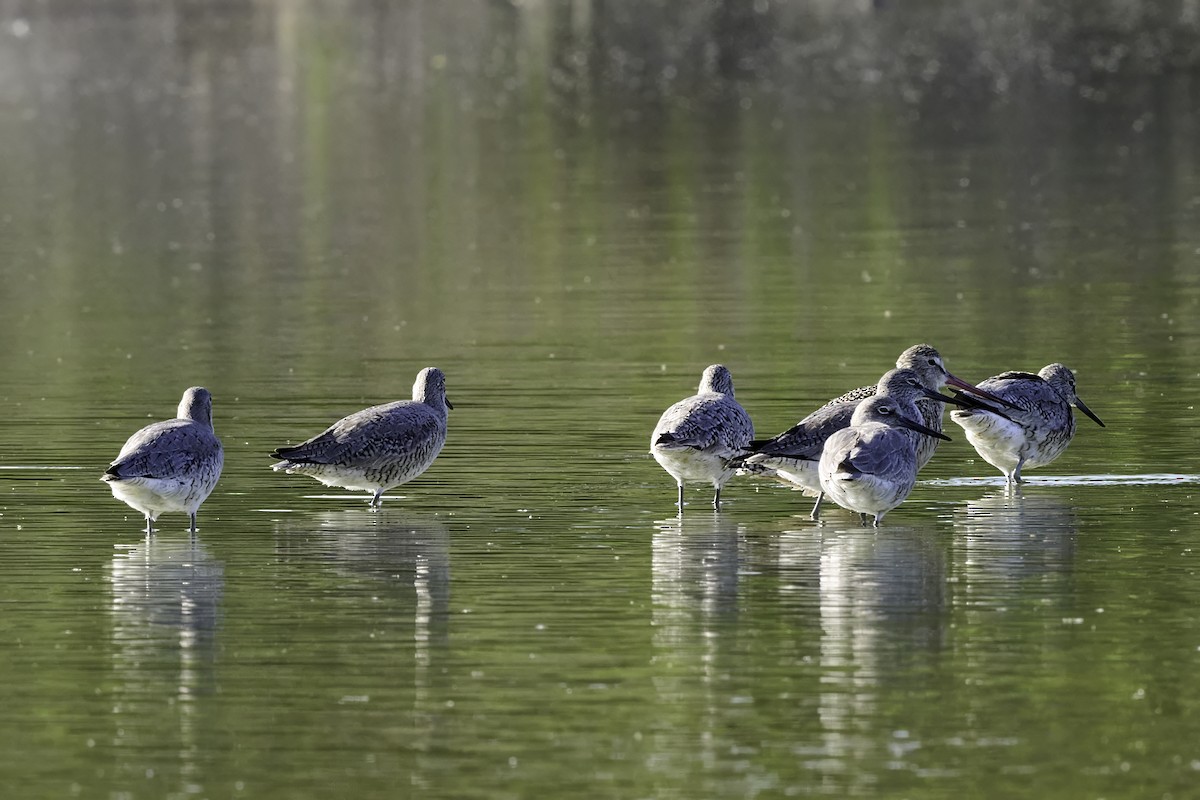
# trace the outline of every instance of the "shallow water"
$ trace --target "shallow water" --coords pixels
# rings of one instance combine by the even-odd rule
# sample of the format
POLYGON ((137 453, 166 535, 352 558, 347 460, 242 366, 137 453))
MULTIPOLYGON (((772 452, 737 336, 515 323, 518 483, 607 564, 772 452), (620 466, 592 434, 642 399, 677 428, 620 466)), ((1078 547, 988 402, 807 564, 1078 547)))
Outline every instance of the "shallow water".
POLYGON ((111 6, 112 13, 0 10, 0 281, 4 415, 0 419, 0 793, 12 797, 345 796, 508 797, 1188 797, 1200 774, 1200 633, 1196 503, 1200 212, 1194 87, 1184 74, 1092 92, 1035 82, 1000 97, 934 91, 916 98, 888 83, 807 83, 786 72, 663 85, 577 69, 590 23, 496 5, 466 17, 414 3, 392 9, 262 4, 241 11, 111 6), (646 453, 657 415, 694 389, 707 363, 726 363, 761 435, 778 433, 828 398, 877 379, 907 345, 931 341, 966 380, 1062 360, 1077 370, 1080 395, 1108 427, 1084 419, 1068 452, 1013 493, 956 431, 879 532, 832 507, 814 524, 807 497, 767 482, 733 481, 717 514, 700 486, 677 517, 673 482, 646 453), (367 405, 408 396, 416 371, 431 363, 445 370, 453 410, 446 447, 432 469, 367 512, 366 499, 268 470, 268 452, 367 405), (130 432, 171 414, 184 387, 211 388, 227 466, 191 540, 178 514, 152 539, 97 478, 130 432))

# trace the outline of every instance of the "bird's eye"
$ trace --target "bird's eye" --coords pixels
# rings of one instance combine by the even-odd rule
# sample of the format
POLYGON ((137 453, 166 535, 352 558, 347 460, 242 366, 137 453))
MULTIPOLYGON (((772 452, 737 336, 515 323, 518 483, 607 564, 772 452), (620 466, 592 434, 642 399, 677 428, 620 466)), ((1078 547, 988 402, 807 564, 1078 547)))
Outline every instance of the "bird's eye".
POLYGON ((878 407, 879 413, 886 415, 891 414, 892 410, 890 406, 882 405, 878 407))

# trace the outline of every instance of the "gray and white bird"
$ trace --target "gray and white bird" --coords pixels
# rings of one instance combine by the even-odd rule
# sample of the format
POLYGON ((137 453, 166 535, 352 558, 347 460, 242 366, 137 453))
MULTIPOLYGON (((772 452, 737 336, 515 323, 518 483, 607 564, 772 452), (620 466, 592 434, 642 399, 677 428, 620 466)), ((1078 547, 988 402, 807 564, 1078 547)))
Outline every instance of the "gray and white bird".
POLYGON ((915 443, 908 430, 926 437, 949 441, 948 437, 917 421, 918 410, 914 402, 903 402, 894 397, 880 394, 864 400, 855 408, 850 426, 832 433, 825 442, 818 468, 821 489, 841 507, 859 513, 864 526, 869 515, 874 518, 874 526, 878 527, 885 514, 905 500, 915 484, 918 460, 915 443))
POLYGON ((697 393, 670 406, 661 416, 652 434, 650 451, 654 458, 678 483, 678 507, 683 510, 685 481, 702 481, 715 487, 713 506, 719 510, 722 486, 737 472, 730 460, 742 453, 754 436, 753 425, 748 414, 735 399, 733 381, 729 370, 722 365, 714 364, 704 369, 697 393))
POLYGON ((269 455, 282 460, 271 466, 277 471, 307 475, 326 485, 373 493, 370 506, 373 511, 381 506, 383 492, 416 478, 427 470, 441 451, 446 438, 448 410, 454 407, 446 397, 444 373, 439 369, 428 367, 418 372, 410 401, 398 401, 371 407, 342 418, 320 434, 297 445, 279 447, 269 455))
POLYGON ((1020 484, 1022 469, 1032 469, 1050 464, 1063 453, 1073 438, 1076 428, 1071 406, 1077 408, 1103 428, 1105 424, 1077 397, 1075 377, 1072 371, 1062 363, 1052 363, 1035 374, 1015 371, 1006 372, 981 382, 980 387, 1003 399, 1016 410, 1005 410, 1001 415, 988 408, 957 409, 951 413, 951 420, 963 428, 967 439, 984 460, 1001 470, 1008 485, 1020 484))
POLYGON ((197 532, 197 510, 217 485, 223 466, 223 448, 213 429, 211 393, 203 387, 191 387, 185 391, 179 404, 176 418, 145 426, 130 437, 101 479, 109 484, 114 496, 145 516, 147 535, 152 534, 158 516, 166 512, 184 512, 190 516, 190 532, 197 532))
MULTIPOLYGON (((822 493, 817 467, 826 439, 834 432, 849 426, 854 410, 863 400, 884 392, 904 392, 904 385, 925 390, 912 398, 916 403, 922 424, 936 432, 941 432, 943 405, 948 402, 969 405, 973 401, 941 394, 939 390, 948 384, 1005 406, 1005 401, 950 373, 937 350, 928 344, 919 344, 906 349, 897 359, 896 368, 907 374, 886 373, 877 384, 852 390, 830 401, 784 432, 770 439, 752 442, 749 449, 755 452, 741 460, 740 465, 746 472, 776 477, 801 489, 806 493, 817 496, 811 515, 814 520, 819 514, 822 493), (885 387, 884 380, 894 382, 885 387)), ((938 443, 937 438, 921 436, 917 446, 918 471, 932 458, 938 443)))

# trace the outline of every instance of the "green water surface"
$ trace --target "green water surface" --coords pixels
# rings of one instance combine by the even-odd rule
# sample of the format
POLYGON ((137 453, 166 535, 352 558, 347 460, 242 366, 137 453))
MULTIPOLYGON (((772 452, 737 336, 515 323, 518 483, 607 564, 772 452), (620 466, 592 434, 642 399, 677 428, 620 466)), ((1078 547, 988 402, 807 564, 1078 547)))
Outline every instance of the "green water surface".
POLYGON ((1189 798, 1200 789, 1200 598, 1196 404, 1200 371, 1200 173, 1196 84, 1185 74, 1133 78, 1114 86, 1031 80, 1000 93, 848 75, 827 82, 788 61, 731 75, 681 28, 648 49, 699 68, 669 72, 638 49, 651 34, 623 16, 607 26, 576 4, 193 4, 0 7, 0 796, 18 798, 346 797, 503 798, 1189 798), (966 380, 1063 361, 1078 371, 1079 394, 1108 427, 1084 419, 1069 451, 1014 495, 954 428, 910 498, 875 532, 833 507, 815 524, 806 498, 775 484, 735 479, 716 514, 699 486, 677 516, 674 483, 646 453, 658 414, 694 389, 706 364, 726 363, 761 436, 780 432, 828 398, 877 379, 909 344, 926 341, 966 380), (407 397, 417 370, 442 367, 453 404, 445 450, 426 475, 389 493, 375 515, 360 496, 270 471, 268 453, 367 405, 407 397), (184 387, 208 386, 227 465, 191 540, 183 516, 164 516, 154 539, 97 478, 132 431, 171 414, 184 387))

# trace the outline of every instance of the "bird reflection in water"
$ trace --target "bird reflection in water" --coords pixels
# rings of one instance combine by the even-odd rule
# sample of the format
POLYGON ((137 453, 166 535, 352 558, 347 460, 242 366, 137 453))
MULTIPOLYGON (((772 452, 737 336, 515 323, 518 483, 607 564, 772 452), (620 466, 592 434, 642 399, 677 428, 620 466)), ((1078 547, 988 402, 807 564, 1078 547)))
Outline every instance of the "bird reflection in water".
POLYGON ((820 625, 812 632, 817 641, 819 739, 802 749, 808 765, 837 778, 836 784, 845 790, 847 780, 862 780, 861 790, 870 793, 872 776, 858 773, 854 766, 875 757, 878 741, 873 732, 887 711, 878 702, 882 686, 937 660, 945 645, 948 632, 947 561, 946 539, 934 528, 893 526, 884 534, 862 528, 847 520, 844 525, 782 532, 779 538, 779 565, 790 604, 814 609, 820 625))
MULTIPOLYGON (((381 623, 390 626, 398 620, 412 619, 411 635, 406 622, 400 623, 399 637, 411 636, 413 660, 411 664, 413 737, 407 744, 415 752, 425 752, 435 742, 437 720, 444 718, 448 673, 439 666, 438 659, 448 651, 450 635, 450 529, 437 519, 385 510, 369 516, 354 510, 329 511, 287 522, 276 530, 276 547, 292 559, 319 559, 344 580, 347 593, 365 588, 379 602, 370 604, 371 614, 379 614, 381 623)), ((413 779, 418 785, 424 782, 422 767, 415 765, 413 779)), ((399 663, 397 678, 403 684, 409 668, 399 663)), ((406 707, 396 712, 409 714, 406 707)))
POLYGON ((725 704, 720 675, 732 665, 737 630, 740 550, 745 529, 728 516, 715 511, 666 519, 655 523, 652 536, 652 575, 651 588, 655 692, 663 718, 652 743, 656 763, 663 772, 686 771, 693 755, 710 764, 719 760, 717 750, 722 739, 719 721, 725 704), (695 740, 697 729, 705 735, 695 740), (696 746, 706 751, 695 755, 696 746))
POLYGON ((1005 488, 957 506, 954 513, 956 571, 960 576, 973 606, 1006 604, 1021 590, 1018 580, 1033 577, 1047 579, 1068 575, 1073 568, 1078 534, 1078 521, 1075 507, 1054 496, 1036 492, 1023 492, 1020 486, 1005 488))
POLYGON ((449 608, 450 564, 450 531, 441 521, 428 517, 385 513, 367 518, 353 511, 328 511, 311 516, 305 516, 302 523, 280 526, 276 537, 277 547, 282 553, 299 557, 321 557, 336 571, 350 578, 375 580, 394 588, 400 595, 415 596, 418 621, 443 627, 449 608))
POLYGON ((113 665, 117 684, 114 693, 115 746, 128 748, 130 755, 122 761, 135 779, 153 770, 166 780, 177 772, 181 791, 190 792, 203 785, 196 732, 197 695, 212 694, 215 682, 216 636, 224 587, 224 567, 197 538, 151 537, 113 557, 110 565, 113 665), (162 710, 152 714, 147 709, 165 709, 174 730, 138 724, 138 720, 162 718, 162 710))

